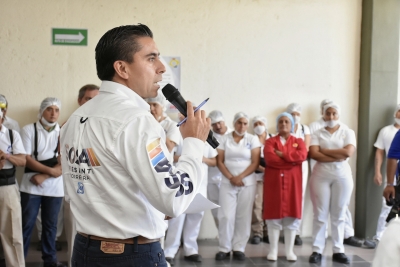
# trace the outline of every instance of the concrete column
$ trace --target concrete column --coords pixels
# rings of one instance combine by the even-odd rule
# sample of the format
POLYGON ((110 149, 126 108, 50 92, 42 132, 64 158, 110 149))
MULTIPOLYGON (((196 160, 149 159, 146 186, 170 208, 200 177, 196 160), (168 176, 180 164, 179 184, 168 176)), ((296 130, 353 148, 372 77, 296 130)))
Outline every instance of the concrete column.
MULTIPOLYGON (((399 52, 400 0, 363 0, 362 8, 360 75, 359 104, 357 158, 357 165, 355 221, 355 236, 372 238, 376 231, 377 221, 381 208, 381 200, 383 188, 375 185, 373 181, 374 173, 374 160, 375 150, 373 145, 381 128, 392 123, 394 109, 397 103, 398 94, 399 52)), ((386 164, 382 165, 382 174, 385 175, 386 164)))

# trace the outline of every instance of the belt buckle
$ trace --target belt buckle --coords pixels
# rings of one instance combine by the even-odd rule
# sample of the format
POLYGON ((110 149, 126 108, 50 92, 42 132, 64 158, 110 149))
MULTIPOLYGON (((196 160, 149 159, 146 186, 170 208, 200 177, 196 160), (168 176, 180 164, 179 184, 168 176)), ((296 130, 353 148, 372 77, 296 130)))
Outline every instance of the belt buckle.
POLYGON ((124 251, 125 244, 121 243, 110 242, 106 241, 101 241, 100 249, 106 254, 122 254, 124 251))

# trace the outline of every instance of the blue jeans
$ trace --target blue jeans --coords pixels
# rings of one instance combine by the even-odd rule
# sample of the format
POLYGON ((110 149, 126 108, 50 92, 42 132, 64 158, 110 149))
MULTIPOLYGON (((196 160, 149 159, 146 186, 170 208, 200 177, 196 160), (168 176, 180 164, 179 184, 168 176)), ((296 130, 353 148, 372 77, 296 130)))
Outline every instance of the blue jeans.
POLYGON ((40 206, 42 210, 41 214, 42 224, 42 258, 45 263, 57 262, 55 242, 57 229, 57 219, 63 197, 52 197, 36 195, 21 192, 22 218, 22 224, 24 247, 24 254, 26 259, 31 238, 33 227, 34 227, 40 206))
POLYGON ((75 237, 74 247, 71 262, 71 267, 104 267, 108 266, 119 267, 152 266, 163 267, 167 267, 167 265, 163 251, 159 242, 155 242, 147 244, 141 244, 137 245, 129 244, 124 244, 124 252, 121 254, 106 254, 100 250, 101 241, 89 239, 79 234, 78 233, 75 237))

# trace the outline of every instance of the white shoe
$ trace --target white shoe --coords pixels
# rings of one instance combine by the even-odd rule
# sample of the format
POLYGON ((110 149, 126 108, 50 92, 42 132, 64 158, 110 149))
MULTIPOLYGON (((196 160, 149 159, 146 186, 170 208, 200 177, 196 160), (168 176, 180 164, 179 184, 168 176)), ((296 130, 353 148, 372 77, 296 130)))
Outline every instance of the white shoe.
POLYGON ((275 261, 277 260, 278 252, 278 246, 280 231, 279 229, 275 229, 268 227, 268 233, 270 250, 267 256, 267 259, 271 261, 275 261))
POLYGON ((295 236, 296 238, 296 230, 285 229, 284 231, 285 247, 286 257, 288 261, 295 261, 297 260, 297 256, 296 256, 293 251, 295 236))

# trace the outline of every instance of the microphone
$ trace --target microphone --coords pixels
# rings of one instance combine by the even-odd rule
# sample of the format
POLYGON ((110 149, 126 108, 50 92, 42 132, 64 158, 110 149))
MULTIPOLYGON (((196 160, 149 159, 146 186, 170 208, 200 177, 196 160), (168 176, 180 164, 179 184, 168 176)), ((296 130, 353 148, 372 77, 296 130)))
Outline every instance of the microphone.
MULTIPOLYGON (((167 84, 162 90, 163 95, 165 96, 168 101, 178 109, 180 113, 187 117, 187 104, 183 97, 182 97, 180 93, 173 85, 169 84, 167 84)), ((211 147, 215 149, 219 146, 219 143, 217 139, 213 136, 213 132, 210 130, 206 141, 210 144, 211 147)))

